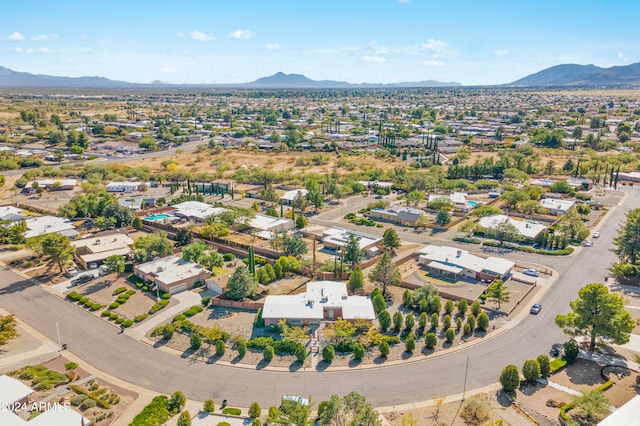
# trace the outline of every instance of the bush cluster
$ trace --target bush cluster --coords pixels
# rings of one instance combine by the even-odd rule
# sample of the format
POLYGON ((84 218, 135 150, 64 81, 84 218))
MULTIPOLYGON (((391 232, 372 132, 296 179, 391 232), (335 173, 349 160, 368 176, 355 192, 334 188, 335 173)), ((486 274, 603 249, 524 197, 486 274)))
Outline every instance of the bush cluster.
POLYGON ((151 314, 153 314, 167 306, 169 304, 169 300, 165 299, 163 299, 154 304, 150 309, 148 313, 151 314))
POLYGON ((239 416, 242 414, 241 409, 231 407, 227 407, 223 409, 222 413, 225 414, 237 416, 239 416))
POLYGON ((301 350, 300 348, 306 352, 306 348, 301 344, 293 340, 289 339, 276 340, 270 337, 257 337, 249 340, 246 345, 249 349, 257 351, 263 351, 267 346, 271 346, 276 354, 280 356, 287 355, 296 355, 301 350))
POLYGON ((203 306, 199 305, 195 305, 184 311, 183 315, 184 314, 187 317, 191 317, 203 311, 204 310, 203 306))

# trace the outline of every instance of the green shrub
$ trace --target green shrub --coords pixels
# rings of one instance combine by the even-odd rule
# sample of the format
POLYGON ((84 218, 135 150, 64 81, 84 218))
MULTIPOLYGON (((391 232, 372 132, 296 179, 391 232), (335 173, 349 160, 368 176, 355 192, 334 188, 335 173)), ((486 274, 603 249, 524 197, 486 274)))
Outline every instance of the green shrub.
POLYGON ((231 407, 227 407, 223 409, 222 413, 225 414, 229 415, 240 416, 242 412, 241 413, 241 409, 231 407))
POLYGON ((132 326, 134 322, 133 320, 125 320, 122 324, 123 327, 127 328, 132 326))
POLYGON ((355 343, 353 346, 353 355, 354 359, 359 360, 360 360, 364 357, 365 353, 365 349, 363 345, 359 343, 355 343))
POLYGON ((520 378, 519 374, 518 369, 515 365, 507 365, 502 371, 500 377, 500 382, 505 392, 512 392, 517 389, 520 384, 520 378))
POLYGON ((437 337, 435 333, 427 333, 425 336, 425 345, 428 349, 432 349, 436 346, 437 342, 437 337))
POLYGON ((101 306, 103 305, 96 303, 92 303, 90 306, 90 310, 92 311, 96 311, 103 307, 101 306))
POLYGON ((169 300, 160 300, 151 307, 148 313, 151 314, 153 314, 167 306, 169 304, 169 300))
POLYGON ((122 296, 117 299, 116 298, 116 303, 123 304, 127 302, 128 301, 128 297, 122 296))
POLYGON ((335 357, 335 350, 333 346, 331 345, 326 345, 323 347, 322 354, 323 360, 326 362, 332 362, 335 357))
POLYGON ((65 363, 65 370, 73 370, 77 368, 78 366, 78 364, 74 362, 67 362, 69 363, 65 363))
POLYGON ((182 313, 187 317, 191 317, 203 311, 203 306, 199 305, 194 305, 182 313))
POLYGON ((274 349, 272 346, 268 345, 264 348, 263 353, 263 357, 265 361, 269 362, 273 359, 274 353, 274 349))
POLYGON ((85 410, 89 408, 92 408, 97 406, 97 402, 95 400, 88 398, 87 397, 80 405, 80 410, 84 411, 85 410))
POLYGON ((572 363, 578 356, 579 352, 579 348, 577 344, 574 340, 570 340, 564 343, 564 347, 565 359, 566 359, 568 363, 572 363))
POLYGON ((186 315, 182 314, 180 314, 176 316, 172 319, 172 322, 178 322, 186 320, 186 315))
POLYGON ((144 314, 138 315, 134 318, 134 322, 140 322, 147 318, 148 316, 148 314, 146 313, 144 314))
POLYGON ((253 402, 250 406, 248 412, 249 417, 253 419, 260 417, 261 413, 261 409, 260 405, 256 402, 253 402))
POLYGON ((136 293, 136 290, 132 289, 130 289, 124 294, 126 294, 128 298, 129 297, 136 293))
POLYGON ((215 425, 217 426, 231 426, 230 423, 223 421, 224 422, 220 422, 215 425))
POLYGON ((119 287, 111 294, 114 296, 115 296, 126 291, 126 287, 119 287))
POLYGON ((203 407, 203 411, 209 413, 211 413, 215 411, 215 408, 214 401, 210 399, 208 399, 204 401, 203 407))
POLYGON ((231 261, 235 259, 235 255, 232 253, 226 253, 223 255, 223 259, 226 263, 227 262, 231 261))
POLYGON ((121 317, 119 317, 115 320, 117 324, 123 324, 125 322, 125 318, 121 317))
POLYGON ((565 357, 563 357, 555 359, 549 363, 550 373, 552 374, 560 370, 566 366, 568 362, 565 357))
POLYGON ((144 281, 140 278, 138 277, 134 274, 130 274, 127 278, 127 279, 131 284, 135 285, 140 284, 144 284, 144 281))
POLYGON ((208 306, 211 300, 211 296, 206 296, 204 297, 203 297, 201 302, 204 307, 208 306))
POLYGON ((71 405, 76 406, 77 406, 81 405, 84 401, 88 399, 88 396, 83 394, 78 394, 70 399, 70 401, 71 405))
POLYGON ((109 305, 109 309, 115 309, 119 307, 120 305, 120 303, 116 302, 114 302, 109 305))
POLYGON ((154 397, 152 401, 133 419, 132 426, 155 425, 164 424, 169 419, 170 413, 170 406, 168 397, 163 395, 154 397))
POLYGON ((166 300, 170 300, 171 296, 171 294, 169 293, 164 293, 161 295, 161 299, 166 300))
POLYGON ((101 314, 101 316, 105 317, 109 317, 111 313, 109 310, 104 310, 101 314))
POLYGON ((113 320, 117 320, 119 318, 118 314, 114 313, 115 312, 110 312, 110 319, 113 320))

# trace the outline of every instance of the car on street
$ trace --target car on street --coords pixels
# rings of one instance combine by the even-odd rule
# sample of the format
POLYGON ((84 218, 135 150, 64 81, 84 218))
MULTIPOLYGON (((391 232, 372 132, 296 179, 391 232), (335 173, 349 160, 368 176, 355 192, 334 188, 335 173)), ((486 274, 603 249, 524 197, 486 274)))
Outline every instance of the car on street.
POLYGON ((95 276, 90 274, 86 274, 88 275, 83 275, 76 278, 72 280, 71 281, 72 286, 77 286, 81 284, 83 284, 92 280, 96 277, 95 276))
POLYGON ((541 311, 541 304, 533 304, 530 310, 530 313, 536 315, 541 311))
POLYGON ((584 242, 584 246, 587 247, 592 247, 593 243, 591 240, 587 240, 585 241, 584 242))
POLYGON ((599 238, 600 235, 599 232, 597 232, 597 231, 593 233, 592 237, 595 239, 595 238, 599 238))
POLYGON ((535 277, 539 277, 539 273, 538 270, 534 269, 526 269, 522 271, 523 274, 535 277))

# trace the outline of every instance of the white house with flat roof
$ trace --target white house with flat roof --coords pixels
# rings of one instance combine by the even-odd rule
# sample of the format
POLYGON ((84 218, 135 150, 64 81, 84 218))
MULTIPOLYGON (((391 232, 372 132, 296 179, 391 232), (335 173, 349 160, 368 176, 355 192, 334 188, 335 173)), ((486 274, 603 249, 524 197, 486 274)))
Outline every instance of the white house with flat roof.
POLYGON ((547 228, 547 226, 539 222, 530 220, 517 220, 504 215, 491 215, 479 219, 478 224, 484 228, 491 229, 495 229, 497 225, 506 221, 515 227, 522 236, 533 239, 541 232, 547 228))
POLYGON ((640 395, 635 395, 634 397, 613 412, 598 424, 598 426, 640 426, 640 395))
POLYGON ((41 216, 30 218, 25 220, 27 230, 24 235, 25 238, 29 238, 54 233, 59 233, 70 238, 75 238, 78 234, 74 226, 69 219, 52 216, 41 216))
POLYGON ((206 203, 195 201, 188 201, 171 206, 175 209, 173 213, 177 216, 183 217, 195 222, 199 222, 201 223, 205 221, 207 217, 220 214, 226 212, 227 209, 220 207, 215 207, 206 203))
POLYGON ((281 203, 285 205, 291 205, 294 199, 300 194, 301 197, 306 197, 307 193, 309 192, 305 189, 296 189, 285 192, 280 198, 281 203))
POLYGON ((35 193, 34 183, 41 189, 50 191, 55 190, 73 190, 77 183, 77 179, 40 179, 34 181, 28 182, 25 186, 22 191, 26 193, 35 193))
POLYGON ((23 210, 13 206, 0 206, 0 220, 18 221, 26 218, 26 216, 23 212, 23 210))
POLYGON ((146 282, 156 283, 160 290, 173 294, 177 293, 181 291, 193 288, 197 282, 205 283, 206 279, 210 277, 211 273, 200 265, 193 262, 184 260, 180 257, 176 256, 169 256, 134 266, 134 274, 146 282))
POLYGON ((135 182, 125 181, 121 182, 115 181, 116 182, 111 182, 106 185, 106 192, 119 193, 117 192, 126 193, 130 193, 138 190, 142 184, 141 182, 135 182))
POLYGON ((369 297, 361 296, 348 296, 346 284, 342 282, 328 281, 307 282, 305 293, 294 295, 268 295, 263 306, 262 315, 266 325, 275 325, 281 320, 285 320, 292 325, 318 325, 322 322, 334 321, 340 318, 350 321, 363 320, 372 322, 375 318, 372 302, 369 297))
POLYGON ((382 241, 382 237, 368 234, 357 231, 335 227, 323 230, 323 238, 322 240, 325 248, 332 250, 345 247, 351 234, 358 238, 358 243, 361 250, 365 251, 375 246, 379 245, 382 241))
POLYGON ((275 233, 284 232, 294 228, 294 224, 293 220, 285 218, 280 218, 261 214, 258 213, 250 220, 249 224, 251 228, 259 232, 275 233))
POLYGON ((71 244, 76 250, 76 259, 85 269, 96 268, 102 264, 107 257, 114 255, 118 255, 127 256, 132 253, 132 249, 134 241, 125 234, 117 233, 90 238, 80 239, 72 241, 71 244))
POLYGON ((492 257, 483 258, 472 254, 464 250, 453 247, 430 245, 419 251, 419 263, 426 266, 431 270, 439 274, 456 278, 463 277, 478 280, 491 280, 508 277, 511 273, 512 268, 515 266, 515 262, 502 258, 492 257))
POLYGON ((571 208, 575 205, 575 201, 571 200, 567 200, 551 198, 544 198, 540 200, 540 205, 548 211, 548 213, 553 215, 564 214, 571 208))
POLYGON ((449 195, 443 194, 429 194, 427 206, 433 201, 440 198, 446 198, 452 201, 456 208, 463 208, 467 207, 467 199, 466 201, 467 194, 462 192, 453 192, 449 195))

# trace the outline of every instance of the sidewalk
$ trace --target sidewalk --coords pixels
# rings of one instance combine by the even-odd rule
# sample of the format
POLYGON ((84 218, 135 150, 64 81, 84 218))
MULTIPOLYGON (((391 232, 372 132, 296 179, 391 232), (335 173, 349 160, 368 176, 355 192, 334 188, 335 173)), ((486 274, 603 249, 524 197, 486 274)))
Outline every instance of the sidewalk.
POLYGON ((172 296, 171 300, 175 300, 179 303, 167 307, 150 316, 147 320, 126 330, 125 334, 137 339, 142 340, 146 339, 146 334, 162 324, 167 322, 175 316, 183 312, 194 305, 201 305, 202 301, 200 294, 192 291, 185 291, 172 296))

